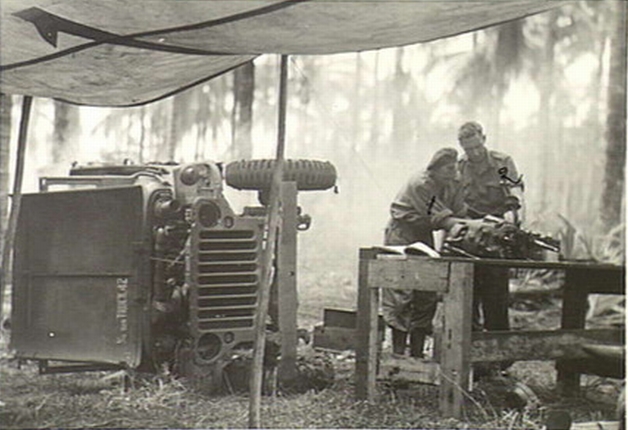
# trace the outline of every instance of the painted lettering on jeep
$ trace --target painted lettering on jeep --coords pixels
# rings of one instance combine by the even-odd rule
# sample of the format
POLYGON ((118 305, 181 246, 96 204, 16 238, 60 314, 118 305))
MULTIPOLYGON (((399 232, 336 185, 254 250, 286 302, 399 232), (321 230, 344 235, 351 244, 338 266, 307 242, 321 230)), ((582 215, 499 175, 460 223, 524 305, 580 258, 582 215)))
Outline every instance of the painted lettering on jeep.
POLYGON ((118 327, 118 335, 116 339, 116 344, 126 344, 128 337, 128 278, 118 278, 116 282, 116 319, 118 327))

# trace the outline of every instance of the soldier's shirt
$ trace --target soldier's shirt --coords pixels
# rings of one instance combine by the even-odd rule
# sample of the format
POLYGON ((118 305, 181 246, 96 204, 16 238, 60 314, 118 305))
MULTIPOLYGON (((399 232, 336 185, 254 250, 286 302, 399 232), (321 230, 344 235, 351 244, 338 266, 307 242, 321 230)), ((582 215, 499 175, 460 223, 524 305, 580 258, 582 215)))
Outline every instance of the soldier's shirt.
POLYGON ((459 160, 459 168, 465 201, 469 208, 469 215, 475 218, 487 215, 503 216, 507 210, 505 206, 507 197, 509 193, 508 189, 517 186, 512 182, 503 178, 504 175, 516 182, 519 178, 519 173, 511 157, 498 151, 488 150, 486 162, 478 164, 470 162, 465 154, 459 160))
POLYGON ((453 215, 461 217, 466 215, 466 207, 461 185, 458 181, 452 181, 446 184, 438 184, 431 178, 427 172, 418 172, 413 175, 404 185, 395 198, 390 207, 391 222, 407 231, 403 235, 408 242, 425 241, 431 237, 431 232, 442 228, 441 224, 445 218, 453 215))

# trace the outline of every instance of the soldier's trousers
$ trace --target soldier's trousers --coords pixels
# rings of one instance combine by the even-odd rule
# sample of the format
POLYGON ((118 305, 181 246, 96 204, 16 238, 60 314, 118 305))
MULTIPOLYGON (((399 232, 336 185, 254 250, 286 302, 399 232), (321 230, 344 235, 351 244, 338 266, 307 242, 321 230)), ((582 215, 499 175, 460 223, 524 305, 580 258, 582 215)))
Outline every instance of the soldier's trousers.
POLYGON ((475 267, 474 280, 473 311, 473 331, 490 330, 509 330, 510 326, 508 313, 509 293, 509 269, 506 267, 491 267, 478 265, 475 267), (481 322, 481 315, 483 319, 481 322))

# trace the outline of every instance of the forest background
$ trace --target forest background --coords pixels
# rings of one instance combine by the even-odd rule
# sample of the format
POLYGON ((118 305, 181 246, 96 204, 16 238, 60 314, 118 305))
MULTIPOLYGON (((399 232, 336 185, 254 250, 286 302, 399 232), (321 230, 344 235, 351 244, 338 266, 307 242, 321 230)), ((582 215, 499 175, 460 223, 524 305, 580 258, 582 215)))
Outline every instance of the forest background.
MULTIPOLYGON (((332 161, 338 172, 338 192, 301 192, 298 204, 314 219, 311 230, 299 234, 299 273, 324 275, 334 273, 350 283, 356 277, 358 248, 381 244, 390 202, 405 180, 414 172, 424 168, 434 152, 443 146, 457 147, 456 130, 465 120, 477 120, 485 126, 488 147, 511 155, 524 176, 526 201, 525 228, 555 235, 572 225, 581 239, 570 245, 571 256, 589 258, 610 229, 622 228, 625 210, 624 179, 626 136, 626 26, 620 0, 578 1, 545 13, 468 34, 422 44, 357 53, 320 56, 291 56, 289 70, 286 157, 332 161)), ((24 192, 36 192, 39 176, 66 175, 72 164, 166 161, 188 162, 207 159, 227 163, 238 159, 273 158, 276 144, 279 62, 277 56, 265 55, 227 74, 163 100, 135 108, 105 108, 81 107, 46 99, 35 99, 26 154, 24 192)), ((20 98, 3 95, 0 166, 0 218, 5 229, 15 154, 20 98)), ((227 196, 237 210, 257 202, 255 192, 226 189, 227 196)))

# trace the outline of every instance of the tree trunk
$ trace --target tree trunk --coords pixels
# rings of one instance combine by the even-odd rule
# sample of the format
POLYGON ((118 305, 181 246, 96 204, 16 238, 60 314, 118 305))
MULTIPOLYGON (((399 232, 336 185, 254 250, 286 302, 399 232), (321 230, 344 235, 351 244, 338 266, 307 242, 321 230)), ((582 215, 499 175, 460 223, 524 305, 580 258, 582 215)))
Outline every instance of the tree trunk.
MULTIPOLYGON (((143 105, 137 113, 140 127, 140 132, 143 140, 144 154, 143 152, 144 162, 163 161, 173 160, 175 144, 172 139, 174 115, 174 97, 173 99, 149 105, 143 105)), ((183 93, 178 93, 175 98, 181 97, 183 93)), ((132 127, 137 127, 134 123, 132 127)), ((184 109, 188 110, 187 105, 184 109)), ((175 120, 179 121, 179 117, 175 120)))
POLYGON ((7 223, 9 196, 10 174, 11 120, 12 100, 11 96, 0 93, 0 251, 1 253, 4 245, 5 234, 7 223))
POLYGON ((379 70, 379 51, 376 51, 374 56, 373 73, 373 88, 372 92, 373 96, 372 100, 370 101, 372 108, 369 144, 372 153, 374 157, 378 156, 380 151, 379 144, 381 122, 380 120, 381 110, 380 112, 381 98, 379 80, 378 76, 379 70))
POLYGON ((495 28, 497 38, 495 47, 494 60, 494 92, 491 90, 491 117, 489 122, 491 133, 491 146, 495 149, 499 149, 502 144, 501 137, 501 115, 504 103, 504 99, 512 81, 519 73, 522 67, 523 59, 525 51, 525 37, 523 31, 523 22, 521 19, 500 25, 495 28))
POLYGON ((168 136, 167 147, 166 161, 175 161, 177 145, 181 140, 182 136, 184 133, 184 120, 182 117, 188 114, 191 109, 184 97, 180 92, 179 94, 174 95, 171 102, 171 110, 170 114, 171 118, 170 123, 170 128, 168 136))
POLYGON ((253 107, 255 84, 255 71, 253 62, 251 61, 235 69, 233 89, 234 95, 234 103, 232 117, 232 153, 234 158, 251 159, 253 150, 252 141, 252 125, 253 107))
POLYGON ((195 89, 197 103, 197 107, 195 114, 194 123, 196 127, 196 138, 194 156, 194 160, 197 161, 202 160, 207 139, 207 133, 210 128, 209 125, 212 114, 211 98, 210 93, 210 88, 209 84, 204 84, 204 85, 195 89))
POLYGON ((403 47, 398 47, 395 52, 395 72, 392 84, 392 94, 389 96, 393 104, 392 109, 392 143, 391 147, 399 153, 403 153, 407 150, 412 138, 412 131, 409 126, 410 118, 415 113, 409 111, 407 102, 411 83, 409 73, 404 70, 403 63, 405 51, 403 47))
POLYGON ((616 17, 615 30, 611 38, 608 97, 608 113, 606 125, 606 166, 604 180, 604 188, 602 194, 601 217, 604 224, 604 228, 608 230, 621 222, 622 201, 624 197, 624 167, 626 159, 626 72, 626 2, 615 2, 616 13, 613 15, 616 17))
POLYGON ((56 101, 54 103, 54 123, 52 149, 52 162, 55 164, 63 163, 65 161, 75 161, 69 159, 75 156, 77 147, 76 136, 80 121, 79 112, 77 108, 67 103, 56 101))
MULTIPOLYGON (((185 135, 193 128, 199 118, 198 114, 202 107, 204 107, 203 101, 205 97, 203 85, 180 93, 172 97, 169 115, 170 115, 169 125, 170 129, 168 135, 166 159, 170 161, 178 161, 183 157, 180 151, 183 145, 185 135)), ((206 127, 207 118, 204 116, 202 124, 197 125, 197 134, 199 140, 202 140, 206 127)), ((197 148, 195 146, 195 153, 197 148)))
POLYGON ((554 94, 554 86, 555 48, 557 40, 556 27, 556 22, 558 18, 558 13, 553 9, 549 14, 549 21, 547 24, 547 32, 545 40, 540 88, 539 115, 539 121, 541 141, 540 149, 539 153, 541 169, 539 173, 540 179, 540 207, 541 211, 547 210, 549 202, 548 197, 550 189, 550 178, 552 170, 552 152, 554 151, 552 139, 552 122, 551 117, 554 94))
MULTIPOLYGON (((211 114, 209 118, 209 124, 211 132, 211 139, 213 145, 208 152, 207 148, 203 148, 202 158, 209 156, 214 159, 218 157, 220 153, 216 143, 219 139, 220 131, 229 115, 229 111, 224 107, 229 95, 233 92, 231 87, 228 83, 228 74, 213 80, 211 83, 211 89, 208 98, 210 105, 210 110, 211 114)), ((233 118, 233 109, 232 111, 232 120, 233 118)), ((235 143, 232 140, 232 145, 235 143)))
POLYGON ((139 114, 140 131, 140 135, 138 143, 138 163, 143 164, 145 160, 146 144, 146 127, 145 122, 146 112, 144 104, 140 109, 139 114))
POLYGON ((355 137, 351 144, 350 153, 358 151, 358 145, 361 140, 361 134, 360 119, 362 106, 361 97, 362 78, 363 64, 361 52, 356 53, 355 72, 353 84, 351 119, 351 136, 355 137))

